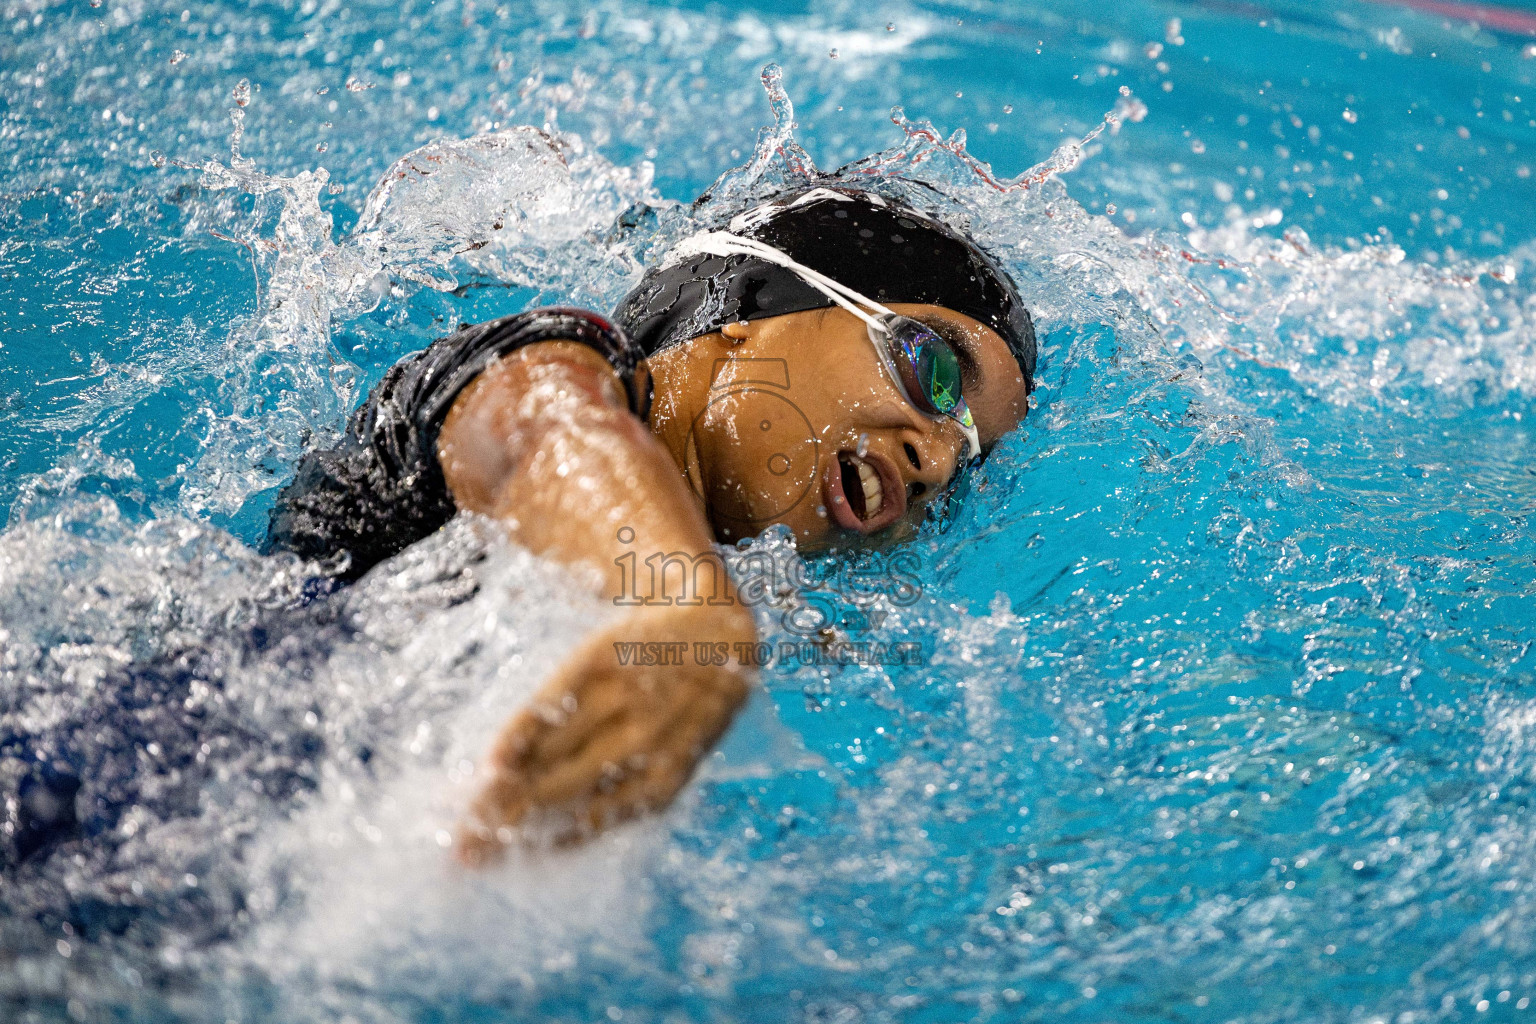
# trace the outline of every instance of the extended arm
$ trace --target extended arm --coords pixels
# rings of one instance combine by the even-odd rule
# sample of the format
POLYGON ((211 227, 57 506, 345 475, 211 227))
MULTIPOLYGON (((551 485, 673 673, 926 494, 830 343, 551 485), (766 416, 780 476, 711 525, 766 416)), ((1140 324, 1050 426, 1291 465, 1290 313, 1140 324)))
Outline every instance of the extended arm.
MULTIPOLYGON (((712 536, 701 508, 667 451, 626 407, 617 376, 600 355, 575 343, 549 342, 524 347, 487 368, 459 395, 438 436, 439 463, 457 506, 500 520, 513 540, 536 553, 601 574, 601 595, 616 599, 623 584, 615 561, 626 553, 712 557, 712 536)), ((461 859, 481 863, 513 839, 512 827, 534 817, 551 826, 558 838, 573 838, 670 800, 723 731, 747 694, 748 681, 740 665, 698 666, 690 654, 667 666, 621 665, 614 643, 745 642, 756 638, 750 615, 739 604, 697 604, 634 608, 571 655, 533 701, 503 729, 488 757, 488 777, 460 834, 461 859)))

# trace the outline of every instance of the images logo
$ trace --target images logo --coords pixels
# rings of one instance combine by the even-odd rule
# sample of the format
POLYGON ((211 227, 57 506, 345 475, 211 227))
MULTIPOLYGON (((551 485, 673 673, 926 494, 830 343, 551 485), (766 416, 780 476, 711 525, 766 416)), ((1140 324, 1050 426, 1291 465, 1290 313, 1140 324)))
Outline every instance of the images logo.
POLYGON ((820 460, 820 442, 807 416, 789 397, 791 383, 787 361, 776 358, 734 358, 715 361, 708 403, 691 424, 689 443, 697 449, 709 443, 716 423, 730 424, 732 431, 748 431, 762 435, 754 440, 766 443, 767 484, 750 493, 711 494, 711 514, 727 537, 751 536, 788 513, 814 492, 820 460))

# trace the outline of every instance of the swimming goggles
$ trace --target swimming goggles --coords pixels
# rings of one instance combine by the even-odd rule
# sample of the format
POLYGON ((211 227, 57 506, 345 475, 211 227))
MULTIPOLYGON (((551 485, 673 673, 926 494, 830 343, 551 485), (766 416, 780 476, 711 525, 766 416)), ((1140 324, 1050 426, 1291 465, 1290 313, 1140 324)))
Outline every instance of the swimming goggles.
POLYGON ((709 231, 687 238, 672 251, 675 259, 697 254, 722 256, 745 255, 788 269, 842 308, 861 319, 887 373, 905 401, 928 416, 955 420, 970 446, 963 467, 981 454, 978 431, 961 391, 962 375, 958 358, 950 343, 924 324, 901 315, 793 259, 782 251, 763 242, 722 231, 709 231))

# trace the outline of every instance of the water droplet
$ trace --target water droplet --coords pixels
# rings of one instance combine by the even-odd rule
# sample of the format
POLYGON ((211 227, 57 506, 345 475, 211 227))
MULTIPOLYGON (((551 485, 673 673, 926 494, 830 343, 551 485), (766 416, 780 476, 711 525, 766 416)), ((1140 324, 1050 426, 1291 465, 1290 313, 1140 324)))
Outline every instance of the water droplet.
POLYGON ((1107 215, 1113 215, 1117 212, 1117 208, 1114 203, 1106 204, 1105 211, 1107 215))
POLYGON ((189 55, 179 49, 174 49, 169 62, 174 66, 186 60, 189 55))
POLYGON ((233 99, 238 107, 243 108, 247 106, 250 100, 251 88, 249 81, 242 78, 233 89, 232 94, 233 99))
POLYGON ((356 79, 351 79, 347 81, 345 88, 349 91, 356 93, 375 88, 374 83, 366 83, 356 79))
POLYGON ((963 96, 963 91, 957 91, 955 95, 956 95, 956 98, 962 98, 963 96))
POLYGON ((1011 114, 1014 109, 1011 103, 1003 106, 1003 114, 1011 114))
POLYGON ((893 23, 887 23, 886 27, 886 31, 890 32, 894 32, 896 29, 896 25, 893 23))
POLYGON ((838 49, 834 48, 829 51, 829 57, 832 59, 837 59, 839 55, 838 49))
POLYGON ((856 454, 861 458, 866 457, 868 452, 869 440, 867 433, 861 433, 858 439, 856 449, 856 454))
POLYGON ((1132 91, 1129 86, 1123 85, 1119 87, 1119 94, 1124 97, 1129 97, 1132 91))
POLYGON ((1358 114, 1351 109, 1345 108, 1341 115, 1344 121, 1351 124, 1357 123, 1358 119, 1358 114))

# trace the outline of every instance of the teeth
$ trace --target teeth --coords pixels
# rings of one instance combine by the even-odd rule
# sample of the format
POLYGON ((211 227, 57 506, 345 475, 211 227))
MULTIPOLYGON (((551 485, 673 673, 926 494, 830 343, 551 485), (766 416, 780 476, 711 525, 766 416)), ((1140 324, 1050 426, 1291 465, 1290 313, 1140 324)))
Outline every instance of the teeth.
POLYGON ((883 490, 879 475, 865 462, 859 459, 856 463, 864 496, 865 518, 872 518, 880 513, 883 505, 883 490))

